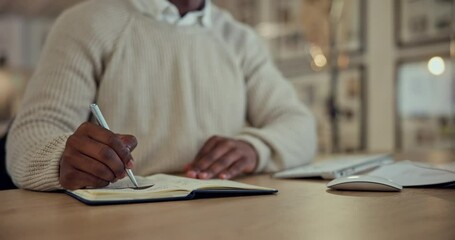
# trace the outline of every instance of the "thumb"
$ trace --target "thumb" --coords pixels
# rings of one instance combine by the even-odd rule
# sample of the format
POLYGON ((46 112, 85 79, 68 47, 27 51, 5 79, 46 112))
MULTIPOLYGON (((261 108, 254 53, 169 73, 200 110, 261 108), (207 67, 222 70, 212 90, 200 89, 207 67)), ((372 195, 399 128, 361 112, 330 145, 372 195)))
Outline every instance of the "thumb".
POLYGON ((138 143, 136 137, 132 135, 120 134, 119 135, 119 136, 122 142, 128 147, 131 152, 135 149, 138 143))

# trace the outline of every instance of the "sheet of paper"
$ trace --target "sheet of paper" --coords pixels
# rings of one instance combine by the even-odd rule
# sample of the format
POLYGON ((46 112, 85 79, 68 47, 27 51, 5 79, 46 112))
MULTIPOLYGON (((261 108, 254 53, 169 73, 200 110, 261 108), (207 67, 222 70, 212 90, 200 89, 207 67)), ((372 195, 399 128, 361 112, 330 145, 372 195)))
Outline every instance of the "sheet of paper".
POLYGON ((430 166, 435 168, 442 169, 454 172, 455 174, 455 162, 451 162, 453 163, 438 164, 430 165, 430 166))
POLYGON ((367 175, 377 176, 389 179, 405 187, 414 186, 421 186, 455 182, 455 172, 450 171, 445 169, 439 169, 431 167, 431 166, 406 160, 407 161, 401 161, 386 165, 380 167, 368 173, 367 175))

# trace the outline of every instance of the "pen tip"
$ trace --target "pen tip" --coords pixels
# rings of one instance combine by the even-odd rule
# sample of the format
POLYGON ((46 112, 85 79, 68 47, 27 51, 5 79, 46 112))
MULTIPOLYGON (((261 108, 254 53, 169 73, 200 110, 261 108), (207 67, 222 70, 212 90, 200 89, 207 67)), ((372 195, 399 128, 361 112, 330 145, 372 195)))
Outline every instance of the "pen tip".
POLYGON ((131 169, 126 169, 127 174, 131 181, 135 186, 135 187, 139 187, 139 186, 136 179, 135 178, 134 174, 132 173, 131 169))

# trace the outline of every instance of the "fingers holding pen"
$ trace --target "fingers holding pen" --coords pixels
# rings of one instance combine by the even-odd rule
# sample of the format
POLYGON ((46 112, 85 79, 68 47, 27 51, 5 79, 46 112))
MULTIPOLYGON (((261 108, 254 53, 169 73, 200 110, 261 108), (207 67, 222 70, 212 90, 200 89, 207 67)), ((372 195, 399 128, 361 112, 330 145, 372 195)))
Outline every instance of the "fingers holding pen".
POLYGON ((125 168, 133 168, 133 162, 131 152, 137 145, 137 139, 133 136, 116 134, 100 126, 90 123, 83 123, 68 139, 60 163, 59 178, 61 185, 65 188, 70 189, 88 187, 101 187, 126 176, 125 168))
MULTIPOLYGON (((78 166, 82 164, 83 160, 87 157, 103 165, 118 179, 125 177, 124 165, 120 158, 112 148, 87 136, 82 136, 74 135, 69 137, 67 141, 67 146, 71 146, 70 150, 64 155, 65 159, 70 159, 76 157, 81 160, 73 159, 73 166, 78 166)), ((89 171, 87 172, 94 174, 95 176, 99 176, 93 172, 89 171)), ((93 167, 93 163, 89 165, 93 167)))
POLYGON ((73 144, 77 142, 74 137, 70 137, 68 140, 59 165, 59 181, 63 188, 71 190, 88 187, 102 187, 116 180, 116 177, 111 169, 101 162, 86 155, 75 148, 73 144))
POLYGON ((98 125, 90 123, 85 123, 81 126, 82 130, 82 134, 87 136, 92 139, 98 142, 108 146, 108 148, 104 147, 104 148, 99 149, 101 155, 104 156, 103 159, 115 158, 115 157, 111 150, 113 150, 118 157, 126 168, 133 168, 133 160, 131 152, 137 145, 137 140, 134 136, 130 135, 126 135, 116 134, 98 125))

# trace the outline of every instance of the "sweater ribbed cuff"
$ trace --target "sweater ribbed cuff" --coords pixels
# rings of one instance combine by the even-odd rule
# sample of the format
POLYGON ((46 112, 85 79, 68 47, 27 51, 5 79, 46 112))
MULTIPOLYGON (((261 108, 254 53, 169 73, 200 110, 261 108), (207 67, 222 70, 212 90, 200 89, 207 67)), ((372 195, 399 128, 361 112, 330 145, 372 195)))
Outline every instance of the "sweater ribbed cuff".
POLYGON ((257 173, 262 172, 266 166, 270 158, 271 152, 270 148, 261 140, 258 138, 252 135, 246 133, 242 133, 234 137, 235 139, 239 140, 244 141, 252 145, 255 149, 258 155, 258 163, 254 173, 257 173))
POLYGON ((63 189, 59 181, 59 170, 60 160, 64 151, 67 139, 72 134, 64 134, 66 135, 59 136, 50 141, 46 146, 37 153, 39 159, 36 159, 36 161, 48 166, 36 173, 30 173, 30 179, 28 179, 28 188, 35 190, 44 191, 49 191, 63 189))
POLYGON ((64 150, 65 150, 66 142, 70 134, 66 134, 68 135, 61 136, 56 139, 50 144, 48 146, 52 148, 52 154, 49 156, 51 160, 51 164, 50 169, 51 171, 50 176, 51 178, 49 183, 50 187, 59 189, 63 189, 64 188, 60 185, 59 178, 59 173, 60 161, 62 157, 64 150))

